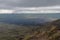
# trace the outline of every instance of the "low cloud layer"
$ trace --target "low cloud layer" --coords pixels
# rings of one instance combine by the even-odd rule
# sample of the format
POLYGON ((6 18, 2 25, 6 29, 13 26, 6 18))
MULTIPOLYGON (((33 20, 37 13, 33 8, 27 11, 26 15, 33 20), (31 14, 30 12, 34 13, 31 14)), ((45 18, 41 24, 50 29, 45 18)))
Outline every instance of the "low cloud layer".
POLYGON ((15 10, 14 13, 60 13, 60 6, 49 6, 47 7, 22 7, 18 8, 20 7, 13 9, 15 10))
POLYGON ((49 6, 47 7, 19 7, 11 9, 0 9, 0 13, 60 13, 60 6, 49 6))

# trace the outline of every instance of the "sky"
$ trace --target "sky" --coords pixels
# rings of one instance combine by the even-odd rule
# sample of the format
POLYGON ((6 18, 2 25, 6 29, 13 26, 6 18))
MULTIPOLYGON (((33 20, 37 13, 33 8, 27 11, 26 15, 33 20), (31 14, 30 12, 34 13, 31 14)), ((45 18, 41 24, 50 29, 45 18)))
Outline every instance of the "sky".
MULTIPOLYGON (((28 8, 32 9, 32 8, 37 8, 40 7, 41 8, 42 7, 46 8, 46 7, 51 7, 52 8, 56 6, 58 10, 60 8, 60 0, 0 0, 0 13, 13 13, 13 12, 19 13, 17 12, 17 10, 20 10, 20 8, 25 8, 26 9, 28 8), (3 10, 3 11, 2 11, 3 10)), ((27 13, 31 11, 28 11, 27 13)), ((25 11, 24 9, 23 11, 25 11)), ((47 8, 48 9, 48 8, 47 8)), ((28 10, 29 10, 29 9, 28 10)), ((36 9, 35 9, 36 10, 36 9)), ((50 9, 49 10, 50 10, 50 9)), ((50 11, 49 12, 50 12, 50 11)), ((33 13, 34 13, 34 12, 33 13)))

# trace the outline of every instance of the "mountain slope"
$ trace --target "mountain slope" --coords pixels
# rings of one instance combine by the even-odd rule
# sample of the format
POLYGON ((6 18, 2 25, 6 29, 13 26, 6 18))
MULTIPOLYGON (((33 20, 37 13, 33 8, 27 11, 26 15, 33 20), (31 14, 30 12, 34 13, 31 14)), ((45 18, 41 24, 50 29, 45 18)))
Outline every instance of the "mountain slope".
POLYGON ((20 25, 8 24, 4 23, 0 23, 0 40, 60 40, 60 19, 58 20, 47 23, 43 24, 45 25, 42 25, 38 26, 40 25, 36 26, 29 26, 31 25, 28 26, 20 25))
POLYGON ((57 20, 47 24, 41 28, 37 28, 32 34, 32 35, 27 36, 23 39, 26 40, 60 40, 60 24, 59 26, 60 22, 60 18, 59 20, 57 20))

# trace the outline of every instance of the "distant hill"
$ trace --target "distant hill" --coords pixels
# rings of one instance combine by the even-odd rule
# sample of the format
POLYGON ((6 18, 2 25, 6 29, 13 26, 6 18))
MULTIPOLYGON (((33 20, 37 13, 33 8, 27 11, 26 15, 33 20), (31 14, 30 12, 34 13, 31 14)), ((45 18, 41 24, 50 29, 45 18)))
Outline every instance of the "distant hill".
POLYGON ((24 25, 36 25, 41 23, 50 22, 53 20, 57 19, 55 18, 60 19, 60 13, 52 14, 25 14, 21 13, 23 14, 19 14, 15 13, 17 14, 0 14, 0 22, 8 23, 11 24, 24 25))

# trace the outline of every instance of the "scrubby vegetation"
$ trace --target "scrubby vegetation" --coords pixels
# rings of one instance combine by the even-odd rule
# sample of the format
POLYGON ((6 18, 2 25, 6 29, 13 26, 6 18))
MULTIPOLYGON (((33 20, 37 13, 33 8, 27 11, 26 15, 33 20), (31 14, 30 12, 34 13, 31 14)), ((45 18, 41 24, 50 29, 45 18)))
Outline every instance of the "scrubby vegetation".
POLYGON ((8 24, 4 23, 0 23, 0 40, 60 40, 60 20, 58 20, 48 23, 43 24, 45 25, 33 26, 28 26, 24 25, 26 26, 20 25, 8 24))

